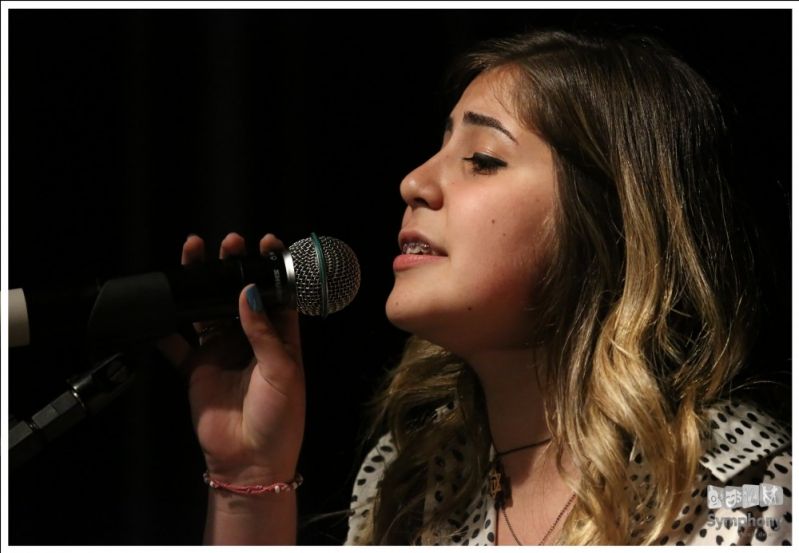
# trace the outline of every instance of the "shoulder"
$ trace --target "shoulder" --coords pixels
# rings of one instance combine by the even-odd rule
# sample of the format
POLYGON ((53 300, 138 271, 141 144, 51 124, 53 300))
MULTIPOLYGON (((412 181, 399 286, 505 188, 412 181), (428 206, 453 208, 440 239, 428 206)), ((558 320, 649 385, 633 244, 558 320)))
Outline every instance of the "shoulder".
POLYGON ((350 504, 349 527, 345 545, 363 545, 370 528, 373 504, 378 491, 380 481, 387 465, 394 460, 397 454, 395 445, 390 434, 386 433, 380 438, 376 444, 367 454, 363 460, 354 482, 350 504))
POLYGON ((726 481, 766 459, 778 456, 783 452, 791 452, 791 437, 790 426, 769 415, 764 409, 752 402, 743 400, 729 400, 715 403, 705 411, 710 423, 711 434, 708 447, 700 461, 711 473, 721 481, 726 481))
POLYGON ((753 402, 742 400, 727 400, 714 403, 704 413, 710 424, 710 434, 707 438, 707 447, 700 459, 700 465, 695 486, 690 499, 672 525, 671 530, 663 539, 662 544, 753 545, 770 545, 791 544, 792 509, 791 488, 792 463, 790 426, 776 419, 753 402))
MULTIPOLYGON (((382 479, 387 467, 395 460, 398 454, 398 449, 390 433, 386 433, 380 437, 376 444, 366 455, 362 461, 353 486, 350 504, 348 535, 344 545, 366 545, 365 541, 370 534, 374 503, 379 490, 382 479)), ((430 422, 435 423, 443 414, 455 408, 452 402, 434 409, 430 422)))

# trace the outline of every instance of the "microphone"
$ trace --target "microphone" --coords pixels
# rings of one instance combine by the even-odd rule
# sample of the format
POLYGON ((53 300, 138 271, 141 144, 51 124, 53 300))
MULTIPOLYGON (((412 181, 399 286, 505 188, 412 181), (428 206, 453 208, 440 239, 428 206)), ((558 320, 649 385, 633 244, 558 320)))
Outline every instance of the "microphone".
POLYGON ((247 284, 256 283, 265 307, 288 306, 305 315, 325 317, 346 307, 354 298, 360 286, 360 269, 356 255, 348 245, 337 239, 311 233, 311 237, 297 241, 284 252, 269 252, 266 256, 236 257, 182 266, 172 271, 148 273, 111 279, 102 284, 69 291, 27 291, 20 288, 9 290, 9 345, 15 347, 54 341, 78 320, 87 323, 87 338, 93 343, 115 347, 134 345, 164 337, 176 331, 179 325, 198 321, 234 317, 238 314, 238 296, 247 284))

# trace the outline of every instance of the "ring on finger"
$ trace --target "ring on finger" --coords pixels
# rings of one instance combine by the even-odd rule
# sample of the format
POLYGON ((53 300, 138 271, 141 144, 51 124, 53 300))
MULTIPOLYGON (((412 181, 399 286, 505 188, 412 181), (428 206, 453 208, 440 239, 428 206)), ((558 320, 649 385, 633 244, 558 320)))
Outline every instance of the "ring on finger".
POLYGON ((225 330, 230 326, 230 322, 227 321, 223 322, 214 322, 209 324, 197 333, 200 342, 207 341, 207 339, 216 334, 222 333, 225 330))

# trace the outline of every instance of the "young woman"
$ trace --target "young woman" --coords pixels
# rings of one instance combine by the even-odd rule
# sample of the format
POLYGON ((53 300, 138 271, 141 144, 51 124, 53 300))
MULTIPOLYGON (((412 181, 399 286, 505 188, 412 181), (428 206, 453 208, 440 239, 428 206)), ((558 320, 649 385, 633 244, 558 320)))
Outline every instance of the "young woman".
MULTIPOLYGON (((721 162, 725 123, 709 85, 667 48, 646 37, 590 37, 558 31, 542 31, 485 43, 465 58, 459 75, 462 93, 447 118, 440 150, 403 180, 399 190, 407 206, 399 234, 394 287, 385 305, 390 322, 411 334, 404 356, 377 399, 372 436, 378 440, 354 481, 348 544, 780 544, 790 540, 790 436, 785 427, 745 399, 729 397, 730 381, 747 361, 756 299, 749 279, 750 251, 733 220, 729 188, 721 162)), ((177 336, 161 344, 165 353, 188 372, 193 415, 211 483, 206 541, 216 543, 294 543, 296 530, 295 472, 304 426, 304 384, 296 312, 265 313, 251 285, 240 296, 241 335, 234 326, 198 323, 202 346, 195 351, 177 336), (223 370, 237 348, 247 360, 255 353, 245 372, 223 370)), ((203 240, 192 236, 183 247, 183 263, 202 260, 203 240)), ((246 245, 240 235, 228 235, 222 243, 220 256, 242 254, 246 245)), ((284 247, 272 234, 260 241, 261 253, 284 247)))

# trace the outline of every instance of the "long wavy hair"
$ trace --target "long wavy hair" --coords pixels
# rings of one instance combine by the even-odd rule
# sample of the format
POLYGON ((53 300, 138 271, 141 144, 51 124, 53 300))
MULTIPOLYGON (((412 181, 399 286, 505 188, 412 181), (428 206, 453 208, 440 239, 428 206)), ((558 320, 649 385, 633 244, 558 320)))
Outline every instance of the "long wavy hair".
MULTIPOLYGON (((665 534, 691 489, 708 432, 702 413, 709 404, 727 395, 733 377, 743 366, 755 336, 757 293, 751 271, 753 256, 746 230, 735 222, 735 206, 724 168, 730 152, 721 102, 709 85, 668 47, 651 37, 630 34, 614 36, 548 30, 484 42, 464 57, 454 73, 461 92, 476 75, 491 70, 509 71, 513 78, 512 107, 518 120, 552 147, 557 174, 556 205, 552 236, 552 256, 534 306, 537 328, 529 343, 548 352, 541 382, 558 470, 578 496, 558 541, 563 544, 652 544, 665 534), (634 446, 649 463, 649 487, 632 486, 627 472, 634 446), (562 455, 568 450, 580 472, 574 481, 563 470, 562 455)), ((397 367, 391 370, 373 403, 374 423, 368 436, 391 431, 399 454, 386 470, 376 500, 368 542, 376 544, 427 543, 463 513, 485 480, 489 466, 490 437, 482 392, 476 376, 462 358, 412 335, 397 367), (447 441, 459 442, 468 461, 455 477, 462 484, 432 512, 422 517, 429 462, 447 441), (448 403, 456 408, 436 415, 437 408, 448 403)))

